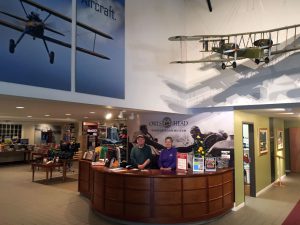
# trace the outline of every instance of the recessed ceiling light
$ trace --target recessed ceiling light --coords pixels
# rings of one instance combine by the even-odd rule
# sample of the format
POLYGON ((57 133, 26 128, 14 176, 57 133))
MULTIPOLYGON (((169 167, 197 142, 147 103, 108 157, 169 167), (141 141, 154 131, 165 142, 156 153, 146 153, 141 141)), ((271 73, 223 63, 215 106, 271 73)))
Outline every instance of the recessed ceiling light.
POLYGON ((266 109, 269 111, 286 111, 286 109, 282 108, 275 108, 271 109, 266 109))
POLYGON ((31 118, 33 117, 29 115, 26 117, 31 118))
POLYGON ((285 113, 280 113, 278 114, 285 115, 293 115, 295 113, 291 112, 287 112, 285 113))
POLYGON ((24 107, 22 106, 18 106, 15 108, 20 109, 24 109, 24 107))
POLYGON ((112 113, 108 113, 105 115, 105 119, 108 120, 112 118, 112 113))
POLYGON ((64 114, 67 116, 71 116, 72 115, 68 113, 64 114))
POLYGON ((48 117, 51 115, 47 114, 43 116, 48 117))
POLYGON ((90 114, 95 114, 95 112, 90 112, 90 114))
POLYGON ((84 118, 86 119, 90 117, 85 116, 84 118))

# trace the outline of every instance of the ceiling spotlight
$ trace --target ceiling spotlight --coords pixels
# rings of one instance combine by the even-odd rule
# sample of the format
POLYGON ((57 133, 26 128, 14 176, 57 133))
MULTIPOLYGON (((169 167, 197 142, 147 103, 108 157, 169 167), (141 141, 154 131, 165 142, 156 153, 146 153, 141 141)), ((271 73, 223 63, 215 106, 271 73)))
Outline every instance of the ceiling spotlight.
POLYGON ((135 116, 133 112, 132 112, 128 118, 131 120, 134 120, 135 116))
POLYGON ((266 110, 268 111, 285 111, 285 109, 283 108, 275 108, 271 109, 266 110))
POLYGON ((24 109, 24 107, 22 106, 18 106, 15 108, 20 109, 24 109))
POLYGON ((68 113, 64 114, 67 116, 71 116, 72 115, 68 113))
POLYGON ((108 120, 112 118, 112 113, 108 113, 105 115, 105 119, 108 120))
POLYGON ((293 115, 295 113, 291 112, 287 112, 285 113, 280 113, 278 114, 285 115, 293 115))
POLYGON ((96 113, 92 111, 91 113, 90 111, 90 114, 94 114, 96 113))
POLYGON ((29 115, 26 117, 31 118, 33 117, 29 115))
POLYGON ((51 115, 47 114, 43 116, 48 117, 51 115))
POLYGON ((90 117, 85 116, 84 119, 88 119, 90 117))

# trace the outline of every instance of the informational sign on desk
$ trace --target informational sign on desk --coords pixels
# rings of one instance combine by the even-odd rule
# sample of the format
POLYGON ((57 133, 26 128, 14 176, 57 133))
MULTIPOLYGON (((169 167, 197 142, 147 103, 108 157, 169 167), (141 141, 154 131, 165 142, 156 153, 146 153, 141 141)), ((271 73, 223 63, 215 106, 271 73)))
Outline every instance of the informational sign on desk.
POLYGON ((193 171, 196 172, 204 172, 204 158, 194 156, 193 159, 193 171))
POLYGON ((184 171, 182 170, 186 171, 188 168, 188 154, 186 153, 177 153, 177 168, 175 169, 179 170, 184 171))

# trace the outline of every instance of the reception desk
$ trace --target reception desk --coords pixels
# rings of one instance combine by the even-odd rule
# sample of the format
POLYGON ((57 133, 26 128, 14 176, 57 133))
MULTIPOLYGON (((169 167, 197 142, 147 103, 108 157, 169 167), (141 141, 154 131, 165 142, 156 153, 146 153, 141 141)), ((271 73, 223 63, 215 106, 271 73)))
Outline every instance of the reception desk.
MULTIPOLYGON (((105 167, 97 166, 91 166, 89 171, 85 165, 85 170, 88 176, 93 181, 80 180, 90 187, 90 193, 87 195, 87 188, 84 188, 86 196, 90 196, 92 208, 102 214, 106 216, 121 220, 148 223, 181 223, 208 220, 223 214, 228 211, 233 207, 233 169, 225 169, 217 170, 217 172, 195 173, 191 171, 186 172, 165 172, 158 170, 147 170, 143 171, 135 170, 111 170, 105 167)), ((79 176, 83 177, 83 173, 79 176)), ((86 162, 80 162, 86 164, 86 162)))

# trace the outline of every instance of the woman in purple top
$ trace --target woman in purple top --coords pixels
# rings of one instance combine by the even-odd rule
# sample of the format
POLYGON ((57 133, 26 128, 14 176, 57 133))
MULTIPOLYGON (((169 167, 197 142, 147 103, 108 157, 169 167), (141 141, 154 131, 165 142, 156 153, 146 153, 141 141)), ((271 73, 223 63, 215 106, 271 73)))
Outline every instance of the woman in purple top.
POLYGON ((177 149, 172 146, 173 142, 173 139, 170 137, 166 137, 165 140, 165 149, 162 150, 159 157, 158 164, 160 169, 163 170, 175 170, 176 168, 176 159, 177 149))

